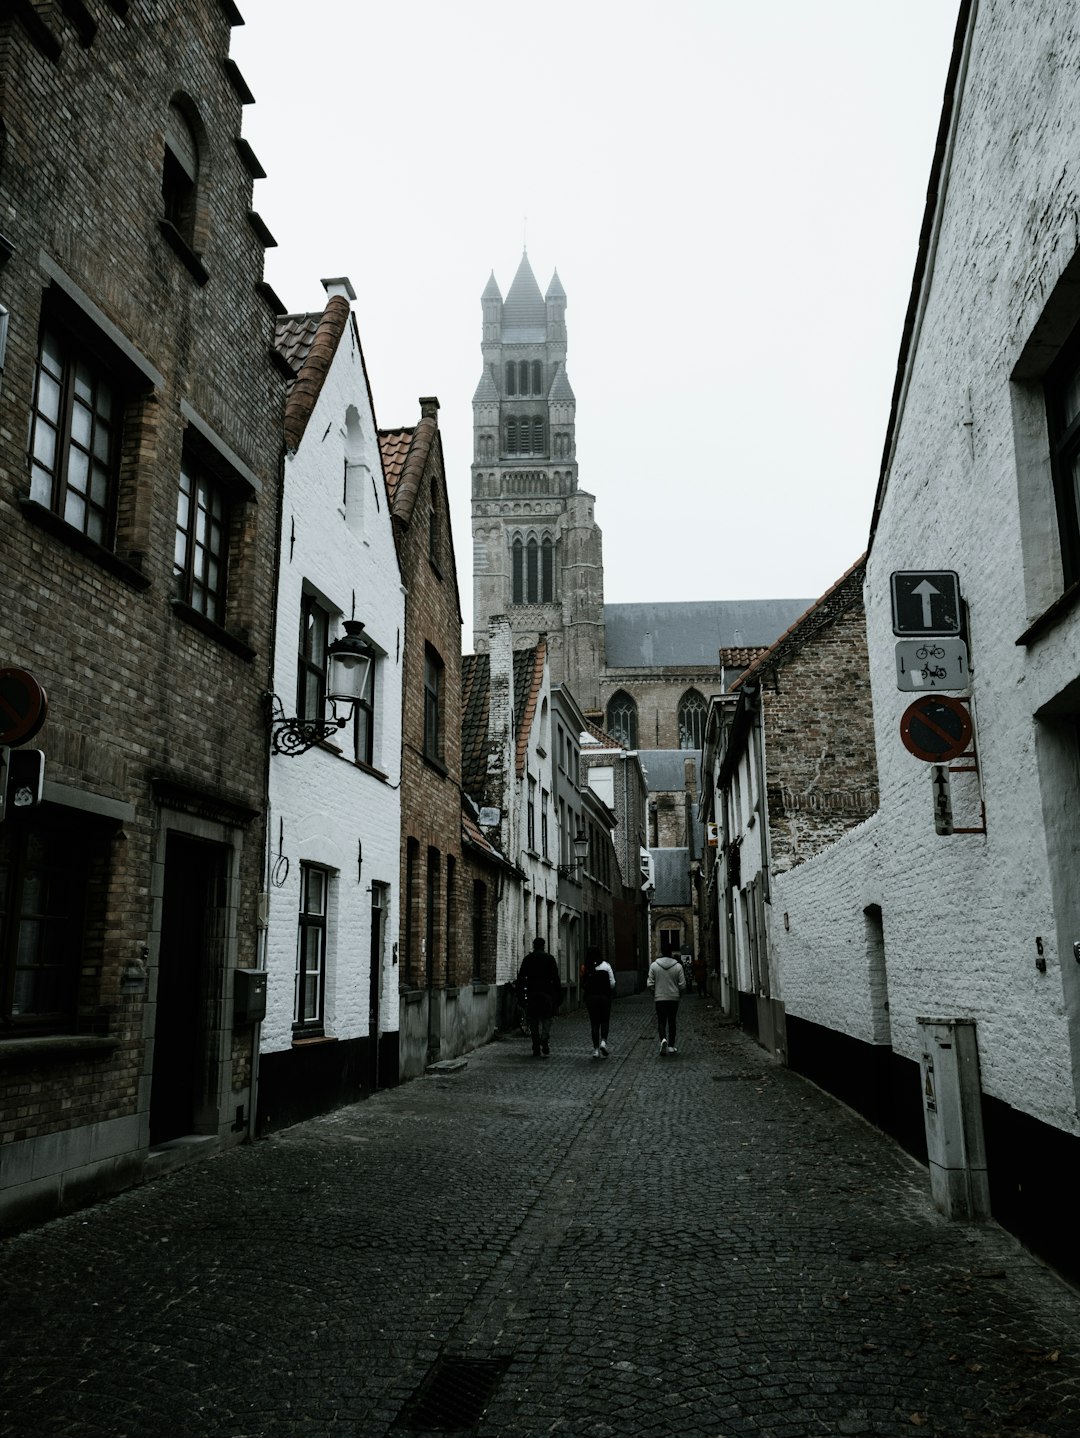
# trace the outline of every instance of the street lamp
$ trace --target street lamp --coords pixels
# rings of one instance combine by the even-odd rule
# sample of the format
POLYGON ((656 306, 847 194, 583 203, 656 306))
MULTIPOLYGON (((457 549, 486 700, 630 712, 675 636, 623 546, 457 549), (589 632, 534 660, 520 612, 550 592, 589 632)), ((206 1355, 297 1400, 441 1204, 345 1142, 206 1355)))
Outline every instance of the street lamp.
POLYGON ((571 863, 557 866, 557 873, 560 878, 577 878, 579 869, 586 859, 589 848, 589 839, 583 827, 578 829, 578 831, 573 841, 574 859, 571 863))
POLYGON ((272 693, 265 695, 270 718, 271 752, 293 756, 301 754, 344 728, 356 703, 364 698, 374 654, 363 635, 364 623, 353 619, 343 621, 344 633, 328 645, 327 687, 326 700, 330 707, 331 718, 286 717, 279 697, 272 693), (338 704, 349 706, 349 713, 342 715, 337 712, 338 704))

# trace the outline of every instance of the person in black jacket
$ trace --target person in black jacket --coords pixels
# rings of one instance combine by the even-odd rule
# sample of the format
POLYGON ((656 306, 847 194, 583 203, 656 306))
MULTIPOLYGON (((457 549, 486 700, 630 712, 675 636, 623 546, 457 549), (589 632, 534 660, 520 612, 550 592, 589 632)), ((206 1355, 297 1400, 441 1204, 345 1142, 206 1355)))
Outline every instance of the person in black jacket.
POLYGON ((562 1001, 562 985, 554 957, 547 952, 544 939, 538 936, 533 942, 532 951, 525 956, 520 967, 517 982, 518 994, 525 1006, 529 1022, 534 1056, 549 1055, 550 1035, 552 1017, 562 1001))
POLYGON ((604 960, 598 947, 591 946, 586 950, 585 961, 584 990, 585 1003, 590 1019, 594 1058, 606 1057, 610 1054, 607 1042, 612 1001, 616 980, 610 965, 604 960))

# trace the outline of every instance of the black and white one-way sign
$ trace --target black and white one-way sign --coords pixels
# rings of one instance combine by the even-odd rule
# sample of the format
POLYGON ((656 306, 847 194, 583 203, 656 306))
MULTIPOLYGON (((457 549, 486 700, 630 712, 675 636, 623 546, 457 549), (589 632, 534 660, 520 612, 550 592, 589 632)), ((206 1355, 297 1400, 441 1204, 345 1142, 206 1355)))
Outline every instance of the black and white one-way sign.
POLYGON ((961 607, 958 575, 953 571, 898 571, 891 574, 893 633, 902 636, 942 635, 957 636, 961 630, 961 607))

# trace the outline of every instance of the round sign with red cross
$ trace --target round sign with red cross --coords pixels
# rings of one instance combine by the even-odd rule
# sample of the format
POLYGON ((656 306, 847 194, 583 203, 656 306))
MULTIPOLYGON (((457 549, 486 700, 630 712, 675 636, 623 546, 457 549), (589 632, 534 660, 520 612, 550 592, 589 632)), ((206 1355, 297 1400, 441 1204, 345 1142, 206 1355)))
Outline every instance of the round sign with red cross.
POLYGON ((0 668, 0 745, 17 746, 34 737, 45 722, 48 705, 47 696, 42 686, 29 672, 15 668, 0 668))
POLYGON ((973 729, 970 711, 961 701, 941 693, 925 694, 910 705, 901 718, 900 733, 903 744, 913 755, 923 761, 938 764, 950 762, 965 753, 971 741, 973 729))

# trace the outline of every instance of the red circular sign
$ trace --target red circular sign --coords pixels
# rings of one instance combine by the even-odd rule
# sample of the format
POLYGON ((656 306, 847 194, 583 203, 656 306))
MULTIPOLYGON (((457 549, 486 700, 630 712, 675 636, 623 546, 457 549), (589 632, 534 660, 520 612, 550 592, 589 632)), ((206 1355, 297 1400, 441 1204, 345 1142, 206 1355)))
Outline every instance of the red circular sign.
POLYGON ((910 705, 903 715, 900 724, 900 733, 903 744, 914 756, 926 762, 946 763, 959 757, 968 749, 973 733, 971 716, 968 709, 961 701, 943 694, 936 693, 922 696, 910 705))
POLYGON ((0 745, 17 746, 34 737, 46 721, 48 705, 47 696, 42 686, 29 672, 15 668, 0 668, 0 745))

